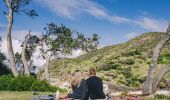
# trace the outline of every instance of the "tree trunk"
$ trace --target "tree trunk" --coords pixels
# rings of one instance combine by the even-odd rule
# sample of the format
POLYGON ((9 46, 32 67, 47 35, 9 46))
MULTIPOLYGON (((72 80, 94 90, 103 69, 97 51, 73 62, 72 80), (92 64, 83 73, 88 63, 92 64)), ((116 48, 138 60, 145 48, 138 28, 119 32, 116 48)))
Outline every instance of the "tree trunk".
POLYGON ((25 36, 25 40, 23 45, 21 57, 24 67, 24 70, 26 75, 30 75, 29 67, 28 62, 26 58, 26 51, 25 53, 27 46, 30 35, 30 32, 29 34, 25 36))
POLYGON ((18 76, 17 68, 16 67, 14 55, 12 45, 11 33, 13 22, 13 12, 11 8, 9 8, 8 22, 7 33, 7 45, 8 53, 9 61, 9 65, 11 69, 13 74, 15 77, 18 76))
POLYGON ((144 84, 142 92, 143 95, 148 95, 152 93, 152 85, 154 77, 155 72, 155 68, 153 67, 149 69, 148 74, 148 75, 144 84))
POLYGON ((145 95, 150 95, 153 91, 152 92, 153 88, 152 90, 154 78, 156 73, 157 63, 157 61, 160 55, 160 53, 163 48, 169 40, 170 38, 170 26, 169 24, 166 35, 162 36, 161 40, 156 46, 153 52, 152 60, 150 68, 148 72, 148 74, 146 78, 146 80, 144 84, 142 94, 145 95))
POLYGON ((158 86, 158 85, 162 79, 165 74, 170 71, 170 65, 168 65, 164 67, 160 69, 160 70, 157 75, 157 77, 155 77, 154 82, 152 88, 153 86, 152 91, 154 93, 155 93, 158 86))
POLYGON ((45 58, 46 62, 44 67, 45 79, 49 82, 50 81, 49 74, 49 70, 50 58, 47 54, 43 54, 43 55, 45 58))

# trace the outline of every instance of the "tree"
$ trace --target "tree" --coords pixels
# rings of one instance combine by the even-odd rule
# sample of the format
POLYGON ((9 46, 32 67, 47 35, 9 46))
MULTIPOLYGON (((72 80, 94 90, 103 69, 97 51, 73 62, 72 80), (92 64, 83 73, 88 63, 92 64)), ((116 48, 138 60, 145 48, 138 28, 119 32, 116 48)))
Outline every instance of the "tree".
POLYGON ((96 50, 98 43, 98 35, 96 34, 94 34, 92 38, 85 38, 83 34, 77 32, 77 38, 74 38, 73 35, 73 31, 72 31, 68 28, 63 25, 59 26, 53 23, 49 23, 44 29, 46 31, 45 35, 44 33, 40 39, 39 37, 39 40, 38 45, 40 46, 40 50, 44 59, 46 60, 46 63, 44 67, 45 74, 45 78, 48 82, 49 80, 49 74, 48 70, 50 62, 52 57, 59 57, 59 54, 71 54, 74 49, 80 49, 84 50, 88 52, 94 50, 96 50))
POLYGON ((30 29, 29 34, 28 33, 25 37, 25 39, 22 45, 21 59, 23 64, 25 73, 23 74, 30 75, 30 71, 31 61, 32 63, 31 58, 32 54, 35 52, 36 44, 37 39, 35 35, 30 35, 31 30, 30 29))
POLYGON ((24 72, 23 61, 22 63, 21 57, 21 53, 17 52, 15 54, 15 61, 17 69, 19 73, 19 74, 23 74, 24 72))
MULTIPOLYGON (((10 69, 3 63, 6 59, 6 58, 5 54, 0 51, 0 75, 9 74, 11 73, 10 69)), ((0 36, 0 48, 1 46, 2 38, 0 36)))
POLYGON ((145 95, 149 95, 155 93, 159 83, 165 74, 170 71, 170 65, 168 65, 164 67, 159 70, 158 74, 156 73, 157 67, 158 57, 159 59, 160 53, 161 51, 170 39, 170 25, 169 25, 167 30, 166 35, 163 35, 160 42, 158 43, 153 51, 152 60, 149 71, 148 72, 148 76, 147 74, 146 80, 144 84, 142 93, 145 95))
POLYGON ((30 36, 30 32, 29 34, 25 36, 25 41, 24 41, 22 50, 21 57, 24 67, 24 70, 26 75, 30 75, 28 62, 26 58, 26 50, 28 42, 30 36))
POLYGON ((6 59, 6 58, 5 54, 0 52, 0 76, 6 74, 10 74, 11 72, 9 68, 3 63, 6 59))
POLYGON ((11 69, 14 76, 18 76, 18 73, 16 67, 15 61, 14 54, 12 46, 12 43, 11 32, 13 24, 14 16, 15 12, 16 14, 19 13, 24 13, 29 16, 34 18, 34 16, 38 16, 36 12, 34 11, 36 10, 25 9, 25 6, 29 5, 31 1, 32 0, 3 0, 8 10, 8 13, 4 11, 4 13, 8 20, 7 32, 6 36, 7 34, 7 46, 8 50, 9 64, 11 69))
MULTIPOLYGON (((3 52, 2 54, 0 50, 0 63, 3 63, 4 60, 6 60, 6 56, 5 56, 3 52)), ((1 46, 2 38, 0 36, 0 48, 1 46)))

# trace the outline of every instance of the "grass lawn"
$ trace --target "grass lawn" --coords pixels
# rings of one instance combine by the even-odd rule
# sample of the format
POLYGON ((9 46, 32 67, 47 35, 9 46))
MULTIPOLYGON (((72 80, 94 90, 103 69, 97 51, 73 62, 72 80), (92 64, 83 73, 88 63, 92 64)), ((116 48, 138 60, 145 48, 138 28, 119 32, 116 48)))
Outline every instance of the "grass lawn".
MULTIPOLYGON (((36 95, 33 95, 33 92, 24 91, 20 92, 14 91, 16 92, 8 91, 0 91, 0 100, 32 100, 30 99, 36 95)), ((35 92, 38 93, 40 95, 44 95, 47 94, 45 95, 55 94, 51 92, 35 92)))

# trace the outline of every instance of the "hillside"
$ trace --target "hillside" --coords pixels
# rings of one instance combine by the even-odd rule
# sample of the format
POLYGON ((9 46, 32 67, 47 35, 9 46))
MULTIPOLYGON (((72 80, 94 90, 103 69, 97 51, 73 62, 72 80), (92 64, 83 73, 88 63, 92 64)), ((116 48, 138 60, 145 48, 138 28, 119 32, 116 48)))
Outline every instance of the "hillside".
MULTIPOLYGON (((151 62, 152 50, 161 38, 161 35, 163 35, 166 33, 156 32, 149 32, 151 33, 146 33, 131 40, 125 43, 111 46, 108 46, 86 54, 80 56, 76 58, 70 59, 67 58, 63 59, 53 59, 50 65, 49 71, 50 71, 51 76, 56 77, 60 77, 60 78, 68 75, 75 71, 77 69, 84 71, 85 71, 92 67, 97 69, 98 73, 98 74, 103 80, 108 81, 113 81, 118 84, 122 84, 131 87, 141 87, 143 82, 144 82, 147 71, 151 62)), ((170 63, 170 50, 169 52, 170 47, 170 43, 168 43, 161 53, 161 57, 159 58, 159 62, 158 66, 161 66, 165 64, 170 63)), ((167 79, 170 75, 166 75, 165 78, 164 82, 161 83, 161 87, 164 87, 168 84, 165 84, 167 79)))

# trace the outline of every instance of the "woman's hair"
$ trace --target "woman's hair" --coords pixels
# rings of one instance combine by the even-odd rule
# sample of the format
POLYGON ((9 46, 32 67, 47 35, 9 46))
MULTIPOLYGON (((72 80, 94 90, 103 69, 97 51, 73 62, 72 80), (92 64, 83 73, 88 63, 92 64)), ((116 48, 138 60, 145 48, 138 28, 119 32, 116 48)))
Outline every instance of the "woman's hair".
POLYGON ((76 70, 73 74, 71 78, 71 88, 73 92, 78 86, 79 86, 82 79, 82 75, 80 71, 78 70, 76 70))
POLYGON ((89 71, 90 75, 94 75, 95 77, 96 73, 96 70, 93 68, 92 67, 89 71))

